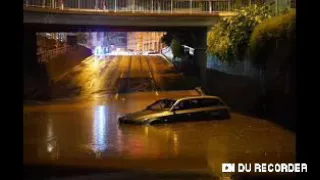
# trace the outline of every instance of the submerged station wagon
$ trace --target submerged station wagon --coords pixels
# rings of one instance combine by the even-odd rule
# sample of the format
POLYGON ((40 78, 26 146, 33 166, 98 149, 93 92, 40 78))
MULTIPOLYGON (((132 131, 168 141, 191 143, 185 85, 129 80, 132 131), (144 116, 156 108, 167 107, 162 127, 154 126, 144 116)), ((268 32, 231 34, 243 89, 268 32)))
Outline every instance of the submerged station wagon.
POLYGON ((186 121, 199 121, 204 120, 225 119, 229 119, 230 117, 229 107, 217 96, 198 96, 194 97, 187 97, 179 99, 162 99, 158 100, 150 105, 144 110, 133 113, 131 113, 119 118, 119 123, 140 124, 151 124, 170 123, 186 121))

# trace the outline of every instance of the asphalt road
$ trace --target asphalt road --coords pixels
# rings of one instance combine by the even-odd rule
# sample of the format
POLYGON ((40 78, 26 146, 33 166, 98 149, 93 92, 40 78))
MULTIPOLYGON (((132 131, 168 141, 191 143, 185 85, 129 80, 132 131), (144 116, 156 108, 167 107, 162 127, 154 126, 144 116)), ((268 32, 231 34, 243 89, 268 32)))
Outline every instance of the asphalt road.
POLYGON ((139 92, 150 92, 174 90, 186 90, 195 88, 198 80, 191 79, 187 79, 175 70, 172 64, 171 64, 162 57, 155 55, 151 55, 147 56, 114 56, 98 57, 92 56, 82 61, 83 62, 55 80, 52 91, 53 97, 57 99, 62 98, 87 97, 92 97, 93 95, 104 94, 126 93, 139 92))
POLYGON ((58 99, 51 102, 24 105, 24 163, 29 164, 50 164, 89 167, 116 167, 129 169, 170 170, 172 171, 186 169, 192 170, 209 171, 217 174, 221 173, 221 163, 230 162, 261 162, 268 163, 295 162, 295 145, 296 135, 268 121, 233 113, 231 120, 219 121, 179 123, 155 126, 143 126, 121 125, 117 124, 117 118, 123 114, 136 111, 145 108, 145 106, 162 97, 198 95, 194 90, 163 91, 178 85, 178 81, 185 81, 184 77, 175 71, 171 64, 159 56, 111 56, 104 59, 100 59, 93 57, 84 60, 82 64, 76 67, 57 81, 57 87, 53 91, 58 99))

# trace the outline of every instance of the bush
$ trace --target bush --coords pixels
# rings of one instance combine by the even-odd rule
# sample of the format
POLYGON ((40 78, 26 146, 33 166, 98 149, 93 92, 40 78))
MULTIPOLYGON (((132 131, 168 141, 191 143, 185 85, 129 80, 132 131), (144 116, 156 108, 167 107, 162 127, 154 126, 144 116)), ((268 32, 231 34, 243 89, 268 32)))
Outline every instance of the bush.
POLYGON ((228 60, 232 59, 232 51, 230 47, 231 47, 231 42, 229 37, 226 31, 225 30, 227 26, 228 25, 224 22, 226 21, 220 21, 208 34, 208 39, 207 37, 208 44, 207 51, 211 54, 217 56, 219 59, 224 60, 228 60))
POLYGON ((251 36, 250 41, 249 48, 250 58, 255 66, 260 66, 265 65, 268 59, 268 55, 275 51, 279 45, 279 44, 287 46, 291 45, 295 45, 296 27, 296 11, 292 9, 288 13, 280 15, 269 20, 264 21, 255 28, 251 36))
POLYGON ((232 17, 224 18, 218 22, 208 34, 208 52, 213 55, 216 55, 219 59, 232 63, 237 60, 244 60, 246 55, 247 50, 251 34, 256 25, 260 23, 266 19, 271 18, 271 13, 266 5, 254 5, 241 8, 242 9, 237 10, 237 15, 232 17))

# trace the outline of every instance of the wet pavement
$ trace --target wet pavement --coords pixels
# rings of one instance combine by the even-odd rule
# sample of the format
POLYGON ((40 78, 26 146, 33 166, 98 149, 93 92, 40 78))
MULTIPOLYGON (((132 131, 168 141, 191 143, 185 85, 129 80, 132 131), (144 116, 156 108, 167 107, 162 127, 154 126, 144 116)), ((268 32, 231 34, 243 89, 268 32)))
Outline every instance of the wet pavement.
POLYGON ((149 169, 153 170, 162 169, 180 170, 185 169, 196 169, 221 173, 221 163, 230 162, 278 162, 295 162, 295 145, 296 135, 268 121, 254 118, 235 113, 231 115, 231 120, 190 122, 152 126, 118 125, 117 118, 127 113, 143 109, 158 98, 167 97, 198 95, 196 91, 191 90, 175 91, 163 91, 165 83, 162 77, 182 78, 167 61, 159 56, 152 58, 148 56, 111 56, 104 59, 99 59, 91 57, 83 61, 82 65, 74 68, 77 73, 73 72, 60 78, 57 82, 64 85, 56 95, 63 99, 49 102, 41 102, 24 105, 24 163, 37 163, 64 164, 72 166, 94 166, 117 167, 132 169, 149 169), (136 83, 132 78, 146 84, 136 83), (77 92, 72 88, 78 87, 77 92))
POLYGON ((135 92, 149 92, 173 90, 186 90, 195 88, 197 83, 190 83, 182 74, 177 72, 171 63, 170 63, 162 57, 158 55, 150 55, 148 56, 113 56, 99 57, 91 56, 81 62, 82 63, 75 67, 73 69, 54 80, 52 92, 52 97, 55 99, 81 97, 91 97, 98 94, 132 93, 135 92))

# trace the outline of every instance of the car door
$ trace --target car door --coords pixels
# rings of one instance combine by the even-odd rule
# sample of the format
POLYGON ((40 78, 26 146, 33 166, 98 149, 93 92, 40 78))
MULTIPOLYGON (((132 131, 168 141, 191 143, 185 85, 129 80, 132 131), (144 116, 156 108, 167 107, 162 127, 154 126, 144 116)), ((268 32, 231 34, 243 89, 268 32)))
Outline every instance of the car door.
POLYGON ((201 106, 202 106, 207 120, 208 119, 213 119, 218 118, 220 117, 222 112, 223 112, 222 109, 223 104, 218 99, 210 98, 206 98, 208 99, 203 99, 201 102, 201 106))
POLYGON ((193 119, 193 116, 192 107, 190 103, 190 100, 184 100, 182 101, 181 101, 173 107, 173 112, 172 121, 178 122, 185 121, 189 121, 193 119))
POLYGON ((193 119, 191 120, 197 121, 206 119, 205 118, 205 116, 204 111, 201 105, 201 98, 196 98, 194 99, 190 99, 189 102, 190 112, 189 110, 190 117, 193 119))

